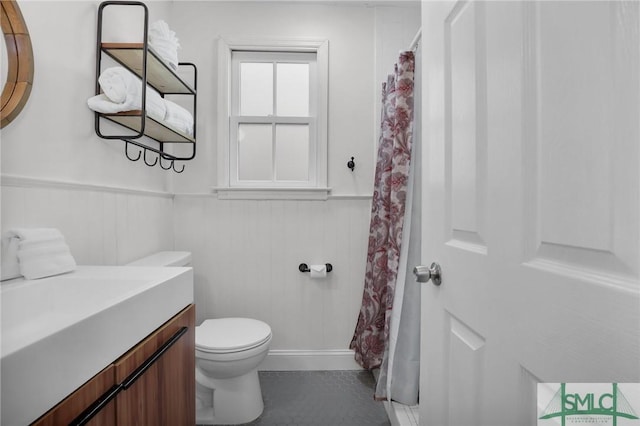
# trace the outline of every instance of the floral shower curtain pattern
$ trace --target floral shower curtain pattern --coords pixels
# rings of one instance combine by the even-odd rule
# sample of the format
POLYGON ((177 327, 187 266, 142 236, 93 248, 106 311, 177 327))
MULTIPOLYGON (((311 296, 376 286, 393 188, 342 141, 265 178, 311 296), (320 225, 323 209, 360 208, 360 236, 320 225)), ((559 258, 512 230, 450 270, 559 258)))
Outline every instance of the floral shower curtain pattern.
MULTIPOLYGON (((355 359, 363 368, 370 369, 382 366, 387 357, 389 336, 389 328, 400 255, 411 156, 414 89, 414 78, 415 60, 413 51, 401 52, 394 74, 390 75, 382 89, 382 118, 371 213, 370 230, 363 297, 360 313, 350 348, 355 350, 355 359)), ((385 398, 377 390, 376 398, 385 398)), ((381 368, 381 374, 385 373, 385 368, 381 368)))

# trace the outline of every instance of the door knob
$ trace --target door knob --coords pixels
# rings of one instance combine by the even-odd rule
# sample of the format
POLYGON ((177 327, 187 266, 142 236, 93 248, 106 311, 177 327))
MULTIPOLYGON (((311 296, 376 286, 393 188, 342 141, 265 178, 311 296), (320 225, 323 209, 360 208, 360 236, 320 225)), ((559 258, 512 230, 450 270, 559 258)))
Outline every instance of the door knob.
POLYGON ((441 273, 441 269, 439 263, 433 262, 430 267, 419 265, 414 268, 413 272, 416 277, 416 281, 425 283, 432 279, 433 284, 437 286, 441 285, 442 281, 441 273))

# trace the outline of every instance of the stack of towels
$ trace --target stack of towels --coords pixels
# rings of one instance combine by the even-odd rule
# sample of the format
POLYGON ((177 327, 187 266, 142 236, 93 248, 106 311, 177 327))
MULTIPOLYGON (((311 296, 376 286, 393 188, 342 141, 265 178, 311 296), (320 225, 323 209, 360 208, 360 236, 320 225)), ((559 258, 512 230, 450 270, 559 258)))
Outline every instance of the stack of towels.
POLYGON ((170 30, 168 25, 163 19, 150 24, 148 32, 148 42, 150 47, 176 71, 178 67, 178 56, 177 52, 180 47, 179 41, 174 31, 170 30))
POLYGON ((5 280, 23 276, 27 279, 37 279, 73 271, 76 267, 76 263, 60 231, 53 228, 17 228, 3 234, 1 240, 2 257, 1 272, 1 280, 5 280))
MULTIPOLYGON (((106 114, 111 114, 124 111, 138 110, 142 108, 142 80, 123 67, 112 67, 106 69, 99 75, 98 82, 103 93, 89 98, 87 102, 91 110, 106 114)), ((170 127, 192 136, 193 132, 193 116, 189 111, 177 104, 161 97, 159 93, 147 85, 146 92, 146 115, 158 121, 163 122, 170 127)))

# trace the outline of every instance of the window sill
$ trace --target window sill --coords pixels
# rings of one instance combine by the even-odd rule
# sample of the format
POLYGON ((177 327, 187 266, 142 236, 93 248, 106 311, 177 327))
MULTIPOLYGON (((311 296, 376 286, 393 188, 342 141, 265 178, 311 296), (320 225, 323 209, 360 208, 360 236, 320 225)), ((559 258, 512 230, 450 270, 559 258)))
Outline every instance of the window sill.
POLYGON ((238 200, 328 200, 331 189, 327 187, 323 188, 271 188, 249 187, 212 187, 213 194, 217 194, 217 199, 238 200))

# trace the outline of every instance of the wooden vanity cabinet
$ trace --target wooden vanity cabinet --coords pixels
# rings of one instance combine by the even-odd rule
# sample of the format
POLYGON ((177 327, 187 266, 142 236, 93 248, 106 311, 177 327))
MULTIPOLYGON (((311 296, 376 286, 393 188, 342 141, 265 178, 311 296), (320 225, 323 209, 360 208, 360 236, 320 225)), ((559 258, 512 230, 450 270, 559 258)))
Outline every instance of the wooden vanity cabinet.
MULTIPOLYGON (((75 391, 59 404, 33 423, 32 426, 55 426, 68 425, 88 407, 115 385, 115 367, 111 364, 75 391)), ((96 426, 111 426, 115 424, 115 401, 112 401, 96 414, 87 425, 96 426)))
POLYGON ((110 391, 116 390, 116 396, 85 424, 92 426, 111 426, 116 425, 137 426, 195 426, 195 305, 192 304, 176 315, 117 360, 112 363, 40 418, 34 422, 31 426, 52 426, 71 425, 84 412, 110 391), (173 345, 168 345, 169 341, 174 341, 173 345))
POLYGON ((123 383, 147 359, 182 328, 187 326, 187 331, 165 352, 128 388, 120 392, 116 398, 116 424, 131 426, 138 425, 191 426, 195 425, 195 306, 191 305, 144 340, 114 363, 116 382, 123 383))

